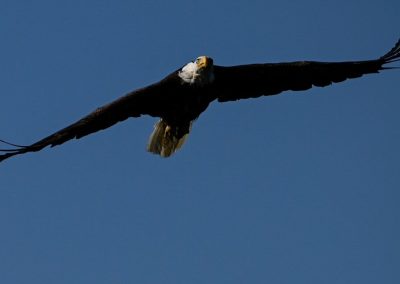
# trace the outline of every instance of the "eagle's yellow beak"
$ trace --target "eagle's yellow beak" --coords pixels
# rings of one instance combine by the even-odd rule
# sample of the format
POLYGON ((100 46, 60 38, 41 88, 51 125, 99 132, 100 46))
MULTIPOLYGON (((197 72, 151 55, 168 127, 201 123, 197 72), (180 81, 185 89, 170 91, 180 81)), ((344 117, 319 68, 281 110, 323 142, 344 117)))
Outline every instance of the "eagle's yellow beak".
POLYGON ((196 63, 199 69, 200 68, 206 68, 210 66, 212 66, 213 62, 213 60, 209 57, 205 56, 201 56, 196 59, 196 63))

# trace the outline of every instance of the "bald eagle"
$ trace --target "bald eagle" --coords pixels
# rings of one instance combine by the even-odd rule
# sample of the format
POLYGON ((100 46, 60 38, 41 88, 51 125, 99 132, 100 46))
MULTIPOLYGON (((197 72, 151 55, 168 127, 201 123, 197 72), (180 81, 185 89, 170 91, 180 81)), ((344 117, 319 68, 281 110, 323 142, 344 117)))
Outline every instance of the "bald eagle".
POLYGON ((0 140, 0 142, 7 144, 13 148, 1 150, 0 161, 19 154, 38 151, 48 146, 56 146, 74 138, 78 139, 90 134, 107 128, 130 117, 139 117, 144 114, 159 118, 150 137, 147 150, 152 153, 165 157, 169 157, 182 146, 190 131, 193 123, 212 101, 224 102, 257 97, 275 95, 287 90, 298 91, 307 90, 314 86, 323 87, 349 79, 360 77, 365 74, 376 73, 382 70, 391 68, 383 65, 400 60, 400 39, 390 51, 378 59, 363 61, 330 62, 301 61, 285 63, 270 63, 242 65, 225 67, 213 64, 213 59, 207 56, 201 56, 170 74, 160 81, 146 87, 138 89, 108 104, 98 108, 87 116, 39 141, 28 146, 22 146, 0 140))

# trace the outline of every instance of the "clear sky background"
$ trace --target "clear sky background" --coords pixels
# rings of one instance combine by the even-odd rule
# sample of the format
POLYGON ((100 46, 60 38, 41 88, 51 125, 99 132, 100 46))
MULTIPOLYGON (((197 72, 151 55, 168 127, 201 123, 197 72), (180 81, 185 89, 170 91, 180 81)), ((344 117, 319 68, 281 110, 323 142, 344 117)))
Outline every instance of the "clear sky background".
MULTIPOLYGON (((129 120, 105 131, 38 153, 15 157, 0 164, 0 283, 82 283, 208 283, 364 283, 400 284, 400 175, 399 171, 400 151, 400 70, 395 70, 309 91, 224 104, 213 103, 195 124, 184 148, 169 160, 145 152, 146 144, 156 119, 148 117, 129 120)), ((400 36, 400 0, 362 1, 260 1, 207 0, 199 1, 120 1, 112 0, 26 1, 1 0, 0 5, 0 87, 1 93, 0 138, 23 144, 29 144, 75 121, 98 107, 132 90, 154 82, 200 55, 209 55, 220 65, 303 60, 336 61, 374 59, 391 49, 400 36)))

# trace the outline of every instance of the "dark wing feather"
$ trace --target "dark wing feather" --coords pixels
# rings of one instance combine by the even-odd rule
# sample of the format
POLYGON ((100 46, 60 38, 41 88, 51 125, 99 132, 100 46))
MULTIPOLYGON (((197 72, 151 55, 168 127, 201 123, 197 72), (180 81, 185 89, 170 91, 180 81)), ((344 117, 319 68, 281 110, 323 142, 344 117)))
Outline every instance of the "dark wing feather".
POLYGON ((386 69, 383 65, 389 63, 399 60, 400 54, 400 41, 398 41, 394 48, 380 59, 364 61, 334 62, 330 63, 309 61, 303 61, 287 63, 242 65, 229 67, 214 66, 215 79, 214 84, 218 101, 222 102, 248 98, 254 98, 262 96, 274 95, 289 90, 297 91, 306 90, 314 86, 322 87, 349 79, 356 78, 368 73, 377 73, 381 70, 386 69))
POLYGON ((164 89, 172 82, 168 77, 160 82, 132 92, 118 99, 113 102, 99 108, 76 122, 29 146, 20 146, 0 140, 2 142, 16 148, 13 149, 0 150, 6 154, 0 155, 0 162, 12 156, 29 152, 36 152, 48 146, 54 147, 74 138, 78 139, 90 134, 107 128, 130 117, 138 117, 142 115, 161 116, 164 103, 162 94, 164 89))

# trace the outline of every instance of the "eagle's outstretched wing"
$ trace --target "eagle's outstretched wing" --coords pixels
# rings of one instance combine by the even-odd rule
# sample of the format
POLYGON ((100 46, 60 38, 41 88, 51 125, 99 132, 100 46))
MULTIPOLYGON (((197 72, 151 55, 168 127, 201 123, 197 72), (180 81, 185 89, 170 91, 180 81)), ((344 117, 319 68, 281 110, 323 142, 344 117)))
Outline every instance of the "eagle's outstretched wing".
POLYGON ((362 61, 334 62, 330 63, 326 62, 302 61, 286 63, 266 64, 255 64, 226 67, 220 66, 214 66, 215 83, 214 81, 216 98, 221 102, 279 94, 284 91, 291 90, 295 91, 306 90, 314 86, 322 87, 348 79, 360 77, 365 74, 373 73, 377 73, 381 70, 390 68, 382 66, 388 63, 400 60, 400 39, 393 49, 383 56, 375 60, 362 61))
POLYGON ((0 140, 2 142, 14 147, 14 149, 0 149, 4 154, 0 155, 0 162, 12 156, 29 152, 36 152, 48 146, 54 147, 74 138, 78 139, 90 134, 107 128, 130 117, 138 117, 142 115, 162 116, 163 112, 162 94, 162 90, 169 84, 169 80, 164 80, 149 86, 132 92, 118 99, 113 102, 98 108, 94 111, 76 122, 35 143, 28 146, 23 146, 17 145, 0 140))

